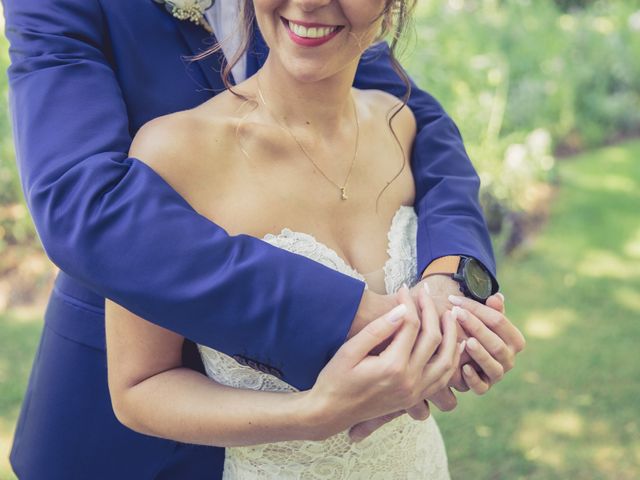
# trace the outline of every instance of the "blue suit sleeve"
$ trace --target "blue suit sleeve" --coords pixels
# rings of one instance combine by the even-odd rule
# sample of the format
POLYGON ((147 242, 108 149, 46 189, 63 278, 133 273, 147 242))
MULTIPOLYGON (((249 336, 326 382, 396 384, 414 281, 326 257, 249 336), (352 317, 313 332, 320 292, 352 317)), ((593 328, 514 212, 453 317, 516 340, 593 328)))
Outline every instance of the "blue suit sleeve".
MULTIPOLYGON (((465 150, 459 130, 437 101, 412 83, 409 105, 416 117, 418 130, 412 157, 412 169, 416 186, 416 210, 419 218, 417 250, 418 260, 418 272, 422 272, 433 260, 446 255, 466 255, 474 257, 483 263, 495 277, 496 271, 491 242, 478 197, 480 183, 479 178, 465 150)), ((360 63, 355 84, 358 88, 374 88, 386 91, 400 98, 405 94, 406 87, 393 68, 389 58, 390 52, 387 43, 380 43, 370 49, 360 63)))
POLYGON ((106 57, 108 50, 107 27, 97 0, 3 0, 7 36, 10 42, 10 99, 17 159, 26 200, 45 250, 56 265, 89 288, 150 321, 181 334, 194 341, 230 354, 240 354, 282 370, 284 380, 301 389, 311 387, 318 373, 344 341, 358 307, 365 284, 296 254, 291 254, 250 236, 229 236, 223 229, 196 213, 162 178, 140 161, 126 156, 131 142, 126 107, 112 66, 106 57))

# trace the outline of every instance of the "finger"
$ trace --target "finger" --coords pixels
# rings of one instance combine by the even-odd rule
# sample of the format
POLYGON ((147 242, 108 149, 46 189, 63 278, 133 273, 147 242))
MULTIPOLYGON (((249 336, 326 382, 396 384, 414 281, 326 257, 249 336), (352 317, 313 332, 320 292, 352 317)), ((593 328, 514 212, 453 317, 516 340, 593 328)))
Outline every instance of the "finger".
POLYGON ((462 369, 465 381, 469 386, 472 391, 478 395, 484 395, 488 391, 490 387, 489 383, 484 381, 475 370, 469 364, 465 364, 462 369))
POLYGON ((422 370, 427 363, 431 358, 440 344, 443 336, 440 324, 440 320, 433 300, 429 297, 424 287, 419 294, 418 300, 421 312, 421 329, 415 344, 410 361, 410 365, 414 368, 422 370))
POLYGON ((421 398, 430 398, 430 396, 448 386, 453 375, 458 368, 460 356, 464 348, 464 340, 460 345, 456 341, 456 337, 450 338, 451 332, 456 327, 445 327, 444 339, 439 351, 425 367, 422 372, 421 391, 421 398))
POLYGON ((392 362, 398 365, 403 365, 407 363, 411 354, 418 334, 420 329, 420 321, 416 309, 415 304, 411 298, 410 293, 406 285, 404 285, 398 292, 397 297, 399 301, 407 307, 403 324, 390 344, 381 354, 382 357, 386 357, 392 362))
POLYGON ((490 296, 486 301, 485 305, 501 313, 501 314, 505 314, 505 309, 504 298, 501 293, 497 293, 497 294, 490 296))
POLYGON ((450 388, 444 388, 429 397, 429 401, 435 405, 440 411, 446 412, 454 410, 457 406, 457 400, 455 395, 450 388))
POLYGON ((460 325, 462 326, 470 337, 475 337, 494 358, 501 363, 506 371, 512 368, 515 355, 513 351, 502 339, 473 314, 459 307, 454 307, 453 309, 460 325))
POLYGON ((400 327, 403 323, 407 308, 405 304, 400 304, 384 315, 375 320, 369 324, 358 333, 342 345, 335 356, 344 358, 351 366, 358 364, 362 359, 368 355, 371 350, 394 334, 400 327))
MULTIPOLYGON (((464 392, 469 391, 469 387, 464 380, 461 368, 457 368, 449 381, 448 386, 455 389, 459 392, 464 392)), ((460 363, 461 363, 465 360, 461 358, 460 363)))
POLYGON ((430 408, 427 400, 423 400, 416 405, 407 410, 407 412, 411 418, 415 419, 413 420, 423 421, 429 418, 430 414, 430 408))
POLYGON ((354 425, 356 426, 351 427, 348 433, 351 441, 358 442, 369 436, 380 427, 394 419, 402 415, 405 411, 398 411, 354 425))
MULTIPOLYGON (((470 361, 471 359, 465 349, 462 353, 460 360, 459 366, 455 371, 448 385, 460 392, 465 392, 469 390, 469 388, 466 384, 462 376, 461 365, 470 361)), ((467 339, 468 336, 460 324, 456 322, 457 336, 458 343, 467 339)))
POLYGON ((442 318, 443 336, 438 352, 425 367, 425 375, 427 369, 435 368, 436 370, 441 369, 445 371, 450 369, 455 358, 457 347, 457 327, 454 313, 451 311, 446 311, 442 318))
POLYGON ((466 341, 466 349, 469 354, 478 365, 489 380, 489 383, 492 385, 498 382, 503 378, 505 371, 502 365, 489 354, 482 344, 472 337, 466 341))
POLYGON ((507 318, 503 313, 499 312, 488 306, 465 297, 450 295, 448 298, 452 304, 461 307, 475 315, 478 318, 501 338, 506 343, 512 347, 515 352, 519 352, 523 350, 525 345, 525 340, 522 334, 507 318))

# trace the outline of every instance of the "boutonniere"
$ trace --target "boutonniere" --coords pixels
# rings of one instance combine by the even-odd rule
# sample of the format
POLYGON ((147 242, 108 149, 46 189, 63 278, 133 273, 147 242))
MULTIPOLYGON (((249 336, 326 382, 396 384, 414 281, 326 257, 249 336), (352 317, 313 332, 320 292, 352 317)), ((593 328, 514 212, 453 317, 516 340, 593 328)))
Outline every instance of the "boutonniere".
POLYGON ((210 33, 214 32, 205 17, 205 13, 213 4, 214 0, 154 0, 156 3, 163 4, 169 13, 179 20, 189 20, 205 28, 210 33))

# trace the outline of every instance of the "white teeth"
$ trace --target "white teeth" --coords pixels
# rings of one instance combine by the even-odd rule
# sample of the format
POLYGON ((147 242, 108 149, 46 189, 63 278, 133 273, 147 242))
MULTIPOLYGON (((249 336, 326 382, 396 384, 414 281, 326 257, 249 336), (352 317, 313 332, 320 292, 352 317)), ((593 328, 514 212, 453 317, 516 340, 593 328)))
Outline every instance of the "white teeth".
POLYGON ((305 38, 320 38, 325 37, 329 35, 335 31, 339 27, 313 27, 307 28, 301 25, 289 21, 288 23, 289 27, 297 36, 305 38))

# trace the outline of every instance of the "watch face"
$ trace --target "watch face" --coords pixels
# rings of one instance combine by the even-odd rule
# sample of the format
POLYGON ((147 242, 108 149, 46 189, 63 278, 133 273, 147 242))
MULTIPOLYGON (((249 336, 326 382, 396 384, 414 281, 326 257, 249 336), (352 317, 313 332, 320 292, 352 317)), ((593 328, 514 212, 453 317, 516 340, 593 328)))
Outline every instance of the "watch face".
POLYGON ((492 283, 490 275, 488 273, 480 263, 474 259, 470 259, 466 264, 463 273, 467 287, 471 292, 472 294, 481 299, 486 299, 491 295, 492 289, 492 283))

